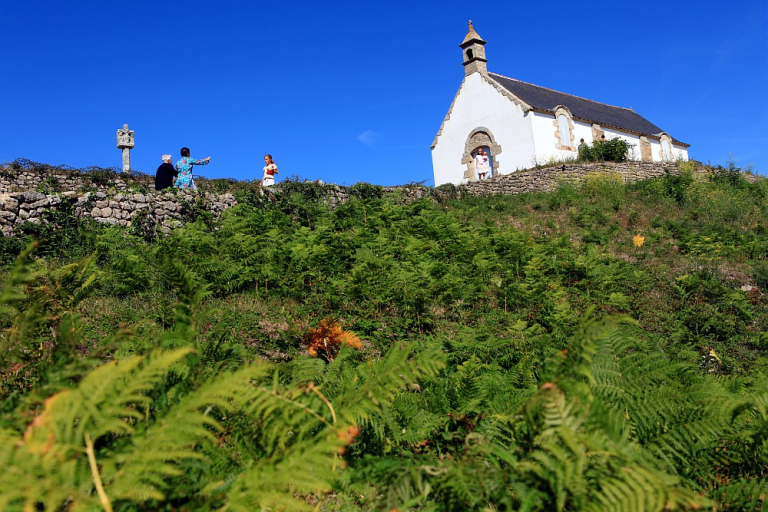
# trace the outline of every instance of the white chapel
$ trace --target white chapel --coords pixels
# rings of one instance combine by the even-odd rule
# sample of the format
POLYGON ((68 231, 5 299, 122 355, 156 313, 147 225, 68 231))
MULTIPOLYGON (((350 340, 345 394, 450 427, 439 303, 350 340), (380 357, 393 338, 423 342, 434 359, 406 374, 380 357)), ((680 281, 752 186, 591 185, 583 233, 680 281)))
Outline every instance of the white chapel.
POLYGON ((469 23, 469 31, 461 44, 465 76, 431 147, 435 186, 447 183, 457 184, 478 179, 478 165, 487 178, 533 167, 537 164, 576 159, 580 138, 589 144, 604 136, 606 140, 621 138, 632 146, 628 156, 630 160, 655 161, 688 160, 688 144, 680 142, 631 109, 609 105, 532 84, 487 71, 487 61, 484 47, 486 43, 469 23), (481 159, 476 158, 482 148, 481 159))

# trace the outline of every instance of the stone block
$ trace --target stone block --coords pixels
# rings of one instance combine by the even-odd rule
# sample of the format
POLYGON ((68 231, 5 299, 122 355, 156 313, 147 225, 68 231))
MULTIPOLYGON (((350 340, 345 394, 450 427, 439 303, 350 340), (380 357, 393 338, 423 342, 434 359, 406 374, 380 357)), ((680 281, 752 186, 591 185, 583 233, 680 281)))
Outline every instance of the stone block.
POLYGON ((0 194, 0 210, 9 211, 16 213, 19 208, 19 204, 18 200, 7 194, 0 194))
POLYGON ((106 218, 107 217, 111 217, 112 213, 112 208, 108 207, 106 207, 101 209, 102 216, 106 218))
POLYGON ((30 209, 36 209, 43 208, 49 206, 50 206, 51 202, 47 197, 44 197, 44 198, 38 201, 31 203, 29 206, 30 209))
POLYGON ((25 203, 34 203, 41 200, 47 198, 44 194, 37 192, 32 191, 22 192, 23 199, 25 203))

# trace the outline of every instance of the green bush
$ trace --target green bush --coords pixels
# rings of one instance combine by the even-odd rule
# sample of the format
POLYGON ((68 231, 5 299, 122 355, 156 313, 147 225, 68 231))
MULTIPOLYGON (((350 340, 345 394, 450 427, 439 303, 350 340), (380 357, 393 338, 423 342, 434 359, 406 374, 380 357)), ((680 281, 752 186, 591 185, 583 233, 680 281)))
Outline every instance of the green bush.
POLYGON ((614 162, 621 162, 626 161, 630 150, 634 146, 619 138, 615 138, 603 142, 599 141, 595 141, 590 145, 585 143, 579 153, 579 158, 584 161, 601 162, 599 161, 614 162))

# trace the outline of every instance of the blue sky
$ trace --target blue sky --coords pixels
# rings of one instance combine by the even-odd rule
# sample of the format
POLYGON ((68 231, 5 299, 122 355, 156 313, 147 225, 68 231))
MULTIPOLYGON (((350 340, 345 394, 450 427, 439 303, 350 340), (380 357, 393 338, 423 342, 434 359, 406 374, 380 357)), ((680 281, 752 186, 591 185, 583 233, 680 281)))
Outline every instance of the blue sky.
POLYGON ((143 172, 154 173, 164 152, 177 157, 181 146, 191 147, 193 157, 213 157, 202 174, 212 178, 260 179, 264 153, 273 154, 282 178, 293 176, 342 184, 364 181, 377 184, 432 183, 431 144, 464 74, 459 44, 466 33, 468 18, 485 40, 489 71, 610 104, 630 107, 678 139, 691 144, 690 157, 715 164, 753 165, 756 172, 768 175, 768 17, 765 0, 632 2, 598 1, 476 2, 440 1, 335 2, 283 1, 80 1, 62 2, 5 0, 0 8, 3 30, 0 45, 0 163, 20 158, 74 166, 121 166, 114 133, 126 122, 137 133, 131 166, 143 172))

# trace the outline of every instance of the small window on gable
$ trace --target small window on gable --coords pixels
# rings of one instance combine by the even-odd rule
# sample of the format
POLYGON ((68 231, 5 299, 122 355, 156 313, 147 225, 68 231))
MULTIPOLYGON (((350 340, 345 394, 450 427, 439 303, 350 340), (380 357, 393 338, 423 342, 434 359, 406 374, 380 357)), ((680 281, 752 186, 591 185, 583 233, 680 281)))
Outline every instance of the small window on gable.
POLYGON ((558 122, 559 136, 560 146, 569 147, 571 143, 571 137, 569 123, 569 119, 563 114, 558 115, 558 122))

